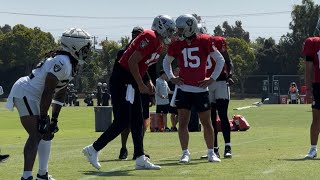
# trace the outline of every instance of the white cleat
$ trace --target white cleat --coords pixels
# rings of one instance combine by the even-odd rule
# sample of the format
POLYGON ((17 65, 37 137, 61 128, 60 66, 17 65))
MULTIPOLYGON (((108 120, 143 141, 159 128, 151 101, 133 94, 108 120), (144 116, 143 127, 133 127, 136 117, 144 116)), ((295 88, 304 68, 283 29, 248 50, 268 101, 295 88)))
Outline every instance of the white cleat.
POLYGON ((92 144, 88 146, 87 145, 84 149, 83 147, 82 154, 83 152, 84 156, 86 156, 88 161, 89 161, 92 166, 99 170, 101 167, 100 162, 99 164, 98 153, 93 147, 92 144))
POLYGON ((138 170, 160 170, 161 168, 161 166, 157 165, 151 163, 149 158, 148 158, 143 155, 141 156, 137 158, 136 157, 136 162, 135 169, 138 170))
POLYGON ((311 148, 308 153, 305 157, 305 159, 312 159, 316 157, 317 157, 317 149, 313 148, 311 148))
POLYGON ((182 163, 189 163, 190 161, 190 154, 189 153, 186 153, 182 154, 182 155, 179 162, 182 163))
POLYGON ((209 153, 208 156, 208 162, 221 162, 221 161, 216 155, 213 151, 212 153, 209 153))

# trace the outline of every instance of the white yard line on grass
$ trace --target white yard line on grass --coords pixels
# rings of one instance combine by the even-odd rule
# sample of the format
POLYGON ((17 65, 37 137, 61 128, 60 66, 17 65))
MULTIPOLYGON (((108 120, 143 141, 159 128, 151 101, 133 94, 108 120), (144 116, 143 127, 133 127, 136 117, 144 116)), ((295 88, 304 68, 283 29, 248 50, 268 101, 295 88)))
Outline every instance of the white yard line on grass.
MULTIPOLYGON (((117 170, 128 167, 133 167, 134 169, 135 164, 133 163, 128 164, 130 165, 121 166, 108 170, 109 171, 99 172, 93 173, 93 175, 84 177, 77 180, 87 180, 96 178, 102 176, 111 172, 117 171, 117 170)), ((275 136, 271 137, 261 138, 259 139, 253 140, 240 143, 236 143, 231 146, 240 146, 245 144, 249 144, 254 142, 261 141, 268 139, 272 139, 277 138, 284 137, 286 136, 275 136)), ((177 157, 177 156, 172 156, 170 157, 166 157, 152 162, 156 162, 165 160, 170 159, 177 157)), ((194 152, 190 154, 196 154, 205 152, 207 151, 200 151, 198 152, 194 152)), ((180 155, 178 156, 179 158, 180 156, 180 155)), ((88 164, 90 163, 88 162, 87 162, 88 164)), ((178 165, 178 160, 177 163, 178 165)), ((271 171, 270 173, 272 173, 271 171)))

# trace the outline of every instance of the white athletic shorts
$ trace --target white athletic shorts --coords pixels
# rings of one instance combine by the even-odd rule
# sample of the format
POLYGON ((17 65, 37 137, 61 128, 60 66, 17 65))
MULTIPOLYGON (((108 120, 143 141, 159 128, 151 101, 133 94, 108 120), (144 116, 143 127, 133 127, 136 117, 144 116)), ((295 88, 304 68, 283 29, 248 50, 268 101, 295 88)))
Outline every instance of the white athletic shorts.
POLYGON ((14 105, 17 109, 19 113, 20 117, 27 116, 35 116, 40 114, 40 106, 38 102, 37 101, 29 100, 24 96, 23 98, 18 98, 14 97, 13 100, 14 105))
POLYGON ((217 81, 209 85, 209 97, 210 103, 216 103, 216 100, 219 99, 230 99, 230 91, 229 87, 226 82, 227 81, 217 81))

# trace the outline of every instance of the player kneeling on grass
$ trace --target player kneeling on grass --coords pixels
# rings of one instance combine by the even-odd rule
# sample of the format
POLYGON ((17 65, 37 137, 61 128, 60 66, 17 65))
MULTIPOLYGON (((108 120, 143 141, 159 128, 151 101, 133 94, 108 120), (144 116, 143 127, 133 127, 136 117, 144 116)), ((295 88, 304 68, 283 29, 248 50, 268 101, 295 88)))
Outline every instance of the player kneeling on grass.
POLYGON ((179 127, 178 132, 182 151, 182 155, 180 161, 182 163, 186 163, 190 161, 190 153, 188 149, 189 138, 188 125, 190 120, 191 108, 194 107, 199 114, 200 121, 204 128, 204 137, 208 151, 208 162, 220 162, 220 160, 213 151, 214 141, 214 132, 210 117, 210 106, 208 90, 208 86, 216 80, 220 74, 224 65, 225 61, 222 55, 216 49, 212 43, 210 36, 205 34, 196 35, 197 25, 197 20, 191 15, 187 14, 177 17, 176 22, 178 39, 168 46, 168 53, 163 62, 163 67, 168 77, 174 84, 178 85, 175 102, 178 112, 179 127), (206 78, 206 71, 207 57, 210 55, 216 64, 215 68, 210 78, 206 78), (172 71, 171 63, 175 58, 178 62, 178 65, 180 69, 179 77, 175 77, 172 71))
POLYGON ((84 64, 84 60, 87 58, 91 48, 92 43, 90 35, 82 29, 71 28, 62 34, 61 41, 62 50, 55 51, 51 51, 46 58, 34 68, 29 76, 22 77, 16 81, 11 90, 7 103, 7 108, 13 110, 14 105, 16 107, 19 113, 21 123, 29 135, 24 147, 24 171, 21 180, 33 180, 32 171, 33 167, 37 152, 38 152, 39 168, 37 176, 37 180, 54 180, 51 176, 48 175, 48 165, 51 143, 55 133, 59 130, 57 123, 58 123, 58 117, 66 95, 67 84, 74 78, 78 71, 79 65, 84 64), (52 105, 52 115, 51 119, 47 114, 51 103, 52 105))

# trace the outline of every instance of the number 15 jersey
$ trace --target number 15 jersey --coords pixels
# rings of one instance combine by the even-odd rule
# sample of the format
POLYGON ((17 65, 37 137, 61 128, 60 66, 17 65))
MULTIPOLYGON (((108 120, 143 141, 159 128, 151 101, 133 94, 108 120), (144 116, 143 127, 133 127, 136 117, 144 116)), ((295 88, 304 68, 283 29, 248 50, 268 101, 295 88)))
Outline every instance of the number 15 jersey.
POLYGON ((199 81, 204 80, 206 76, 206 68, 208 55, 215 50, 213 46, 212 41, 210 36, 205 34, 199 34, 196 38, 191 41, 191 43, 187 43, 185 40, 183 41, 176 40, 169 45, 168 50, 168 55, 174 57, 177 61, 180 69, 179 76, 184 80, 184 84, 192 86, 199 86, 199 81))
MULTIPOLYGON (((320 58, 320 37, 310 37, 305 40, 303 50, 303 54, 307 56, 313 57, 314 73, 314 83, 320 83, 320 68, 319 64, 320 58)), ((310 71, 309 73, 311 73, 310 71)))

